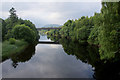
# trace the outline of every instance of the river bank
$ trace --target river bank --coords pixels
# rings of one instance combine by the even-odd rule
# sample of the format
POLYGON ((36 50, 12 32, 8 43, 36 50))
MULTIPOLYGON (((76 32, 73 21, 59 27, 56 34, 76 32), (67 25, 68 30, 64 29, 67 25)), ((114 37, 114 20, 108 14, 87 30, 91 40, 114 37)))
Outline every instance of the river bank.
POLYGON ((16 39, 15 44, 10 44, 10 42, 8 41, 4 41, 2 44, 2 55, 0 55, 2 57, 2 61, 6 60, 7 59, 11 57, 9 56, 13 56, 12 55, 20 53, 24 51, 25 49, 29 44, 26 42, 22 40, 17 40, 16 39))

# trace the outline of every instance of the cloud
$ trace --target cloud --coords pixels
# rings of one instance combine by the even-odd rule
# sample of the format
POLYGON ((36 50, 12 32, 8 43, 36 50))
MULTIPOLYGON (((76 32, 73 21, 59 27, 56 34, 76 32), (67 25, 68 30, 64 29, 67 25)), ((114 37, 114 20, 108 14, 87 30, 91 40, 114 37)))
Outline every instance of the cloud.
POLYGON ((60 16, 60 13, 56 12, 54 12, 50 14, 49 18, 57 18, 55 19, 60 18, 61 14, 60 16))
POLYGON ((99 2, 3 2, 2 5, 2 11, 0 11, 4 15, 0 16, 1 17, 4 19, 6 19, 9 15, 9 9, 14 6, 17 11, 17 15, 23 19, 27 19, 32 21, 36 26, 37 27, 41 27, 47 24, 63 24, 69 19, 77 19, 81 17, 82 16, 93 16, 95 12, 100 12, 101 7, 101 3, 99 2))
MULTIPOLYGON (((101 2, 103 0, 0 0, 3 2, 101 2)), ((108 0, 106 0, 106 1, 107 1, 108 0)))

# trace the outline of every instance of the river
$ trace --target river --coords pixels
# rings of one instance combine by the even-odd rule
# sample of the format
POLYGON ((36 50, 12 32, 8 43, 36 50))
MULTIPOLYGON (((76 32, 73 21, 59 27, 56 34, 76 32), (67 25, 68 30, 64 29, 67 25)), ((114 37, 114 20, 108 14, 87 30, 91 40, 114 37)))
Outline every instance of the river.
MULTIPOLYGON (((101 72, 102 71, 106 71, 104 70, 106 69, 102 70, 104 65, 103 66, 96 54, 99 51, 90 46, 86 46, 73 43, 65 40, 62 40, 60 41, 64 43, 58 44, 38 44, 35 46, 31 46, 26 49, 23 53, 14 55, 14 56, 7 60, 1 63, 2 65, 2 77, 5 78, 94 78, 94 76, 98 77, 102 75, 101 72), (96 68, 97 70, 94 69, 96 68)), ((50 41, 52 40, 48 39, 46 35, 40 37, 40 41, 50 41)), ((109 74, 108 75, 109 77, 109 74)))

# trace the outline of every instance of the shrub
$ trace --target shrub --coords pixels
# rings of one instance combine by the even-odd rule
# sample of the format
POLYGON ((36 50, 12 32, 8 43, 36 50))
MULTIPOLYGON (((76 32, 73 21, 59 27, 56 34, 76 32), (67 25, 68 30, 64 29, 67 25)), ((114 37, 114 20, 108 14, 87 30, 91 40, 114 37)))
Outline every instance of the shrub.
POLYGON ((14 38, 10 38, 9 41, 10 44, 15 44, 16 40, 14 38))
POLYGON ((23 39, 27 42, 29 43, 33 43, 35 41, 36 37, 35 36, 35 32, 27 26, 23 25, 17 25, 13 28, 12 32, 15 39, 23 39))

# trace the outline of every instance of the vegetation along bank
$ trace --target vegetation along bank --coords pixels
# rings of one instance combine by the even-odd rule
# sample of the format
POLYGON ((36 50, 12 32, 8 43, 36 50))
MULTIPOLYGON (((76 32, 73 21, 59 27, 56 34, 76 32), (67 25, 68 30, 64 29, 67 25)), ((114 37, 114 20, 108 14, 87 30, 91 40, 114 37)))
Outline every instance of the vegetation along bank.
POLYGON ((0 55, 2 58, 2 60, 4 60, 10 57, 11 55, 21 53, 19 52, 25 51, 23 50, 29 46, 29 45, 34 44, 38 41, 39 37, 39 35, 37 30, 35 26, 32 22, 28 20, 24 20, 20 18, 18 18, 18 16, 16 14, 16 10, 13 8, 11 8, 9 12, 10 12, 10 16, 6 19, 4 20, 0 18, 0 26, 2 29, 2 38, 0 42, 2 43, 2 54, 0 55))
POLYGON ((89 17, 87 16, 82 16, 81 18, 74 20, 69 20, 63 25, 61 30, 52 30, 48 32, 49 36, 53 36, 58 37, 69 39, 72 41, 77 42, 75 41, 82 43, 80 42, 85 43, 83 42, 87 43, 100 46, 99 47, 99 54, 101 59, 104 60, 110 60, 114 58, 117 54, 120 54, 120 2, 103 2, 102 5, 101 13, 95 13, 94 16, 89 17))

